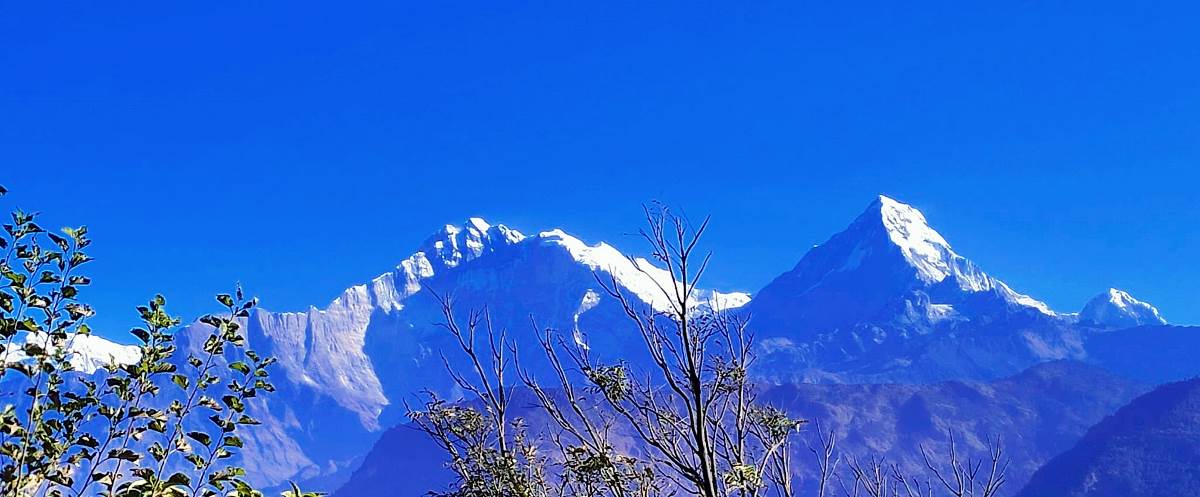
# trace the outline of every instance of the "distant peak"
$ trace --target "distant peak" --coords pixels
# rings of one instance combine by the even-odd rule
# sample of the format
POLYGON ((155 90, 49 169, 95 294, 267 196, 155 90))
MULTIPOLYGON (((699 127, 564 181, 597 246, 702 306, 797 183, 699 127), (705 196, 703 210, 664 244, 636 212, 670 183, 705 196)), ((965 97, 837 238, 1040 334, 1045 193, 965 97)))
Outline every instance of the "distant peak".
POLYGON ((1105 298, 1106 296, 1108 302, 1121 307, 1134 306, 1138 304, 1149 305, 1137 299, 1127 292, 1116 288, 1110 287, 1105 294, 1102 294, 1096 298, 1105 298))
POLYGON ((1079 322, 1112 328, 1119 328, 1145 325, 1166 324, 1167 322, 1153 305, 1137 299, 1127 292, 1116 288, 1110 288, 1089 301, 1079 315, 1079 322))
POLYGON ((810 250, 785 279, 789 295, 802 295, 826 286, 835 295, 898 294, 909 292, 914 288, 941 285, 938 298, 944 298, 948 289, 954 287, 966 293, 993 292, 1006 302, 1022 308, 1032 308, 1046 315, 1055 315, 1045 304, 1017 292, 984 272, 973 263, 955 252, 945 238, 930 226, 924 215, 914 207, 885 195, 878 195, 870 204, 846 229, 810 250))
POLYGON ((419 251, 429 260, 436 261, 447 267, 454 267, 461 263, 474 259, 486 253, 494 251, 497 246, 511 245, 525 239, 524 234, 500 224, 493 225, 479 217, 472 217, 460 225, 447 224, 443 228, 426 239, 419 251))
POLYGON ((481 232, 487 232, 492 226, 483 219, 479 217, 470 217, 467 222, 466 225, 474 228, 481 232))
POLYGON ((480 217, 469 217, 467 221, 459 225, 451 224, 444 225, 442 229, 431 235, 431 239, 441 238, 450 235, 454 235, 464 231, 469 231, 473 230, 481 233, 485 233, 491 229, 492 225, 480 217))

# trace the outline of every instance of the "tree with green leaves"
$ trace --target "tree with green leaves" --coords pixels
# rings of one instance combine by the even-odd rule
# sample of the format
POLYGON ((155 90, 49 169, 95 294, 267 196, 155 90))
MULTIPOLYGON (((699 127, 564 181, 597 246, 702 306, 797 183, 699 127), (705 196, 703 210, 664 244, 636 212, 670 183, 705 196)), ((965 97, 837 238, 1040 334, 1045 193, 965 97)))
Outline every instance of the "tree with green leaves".
MULTIPOLYGON (((239 289, 216 297, 223 310, 200 319, 211 328, 198 354, 181 355, 174 342, 181 320, 169 313, 162 295, 137 308, 143 325, 130 331, 137 341, 137 360, 122 362, 114 360, 96 372, 79 371, 73 362, 77 342, 91 333, 86 321, 95 313, 79 296, 92 281, 80 271, 93 259, 85 252, 91 243, 86 227, 64 228, 57 234, 38 225, 37 214, 15 210, 0 237, 0 383, 16 396, 5 399, 0 415, 0 495, 19 497, 161 497, 262 496, 245 480, 245 470, 228 462, 243 444, 237 430, 259 423, 246 410, 251 399, 273 391, 268 369, 275 360, 248 349, 240 321, 257 304, 239 289)), ((285 496, 314 497, 294 486, 285 496)), ((0 197, 8 192, 0 186, 0 197)))

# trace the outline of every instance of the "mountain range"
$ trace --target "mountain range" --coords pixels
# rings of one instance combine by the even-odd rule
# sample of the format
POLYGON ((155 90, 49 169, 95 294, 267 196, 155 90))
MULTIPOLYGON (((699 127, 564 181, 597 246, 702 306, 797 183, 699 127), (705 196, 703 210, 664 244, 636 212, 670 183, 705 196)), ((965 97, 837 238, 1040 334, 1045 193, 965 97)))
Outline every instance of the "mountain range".
POLYGON ((1016 496, 1021 497, 1193 497, 1200 488, 1200 378, 1166 384, 1134 400, 1090 429, 1073 447, 1053 458, 1034 474, 1028 484, 1016 496))
MULTIPOLYGON (((334 485, 346 479, 383 431, 403 421, 404 405, 420 388, 455 394, 444 370, 442 351, 452 349, 436 295, 449 296, 460 310, 485 308, 497 328, 504 328, 528 359, 538 357, 534 335, 547 328, 568 334, 602 355, 634 361, 644 352, 620 305, 603 290, 609 285, 637 304, 662 309, 666 305, 657 285, 670 275, 647 259, 630 257, 607 243, 588 244, 558 229, 530 235, 474 217, 463 224, 443 226, 393 269, 347 290, 324 307, 288 313, 256 309, 245 321, 250 346, 280 359, 274 375, 279 391, 251 406, 263 425, 252 431, 242 457, 250 474, 270 485, 297 478, 334 485)), ((1144 363, 1119 349, 1154 351, 1150 336, 1166 337, 1167 343, 1191 343, 1200 335, 1194 328, 1169 326, 1154 307, 1114 288, 1100 293, 1077 313, 1061 313, 1014 289, 953 250, 916 208, 881 195, 844 230, 809 251, 796 265, 753 295, 704 289, 695 296, 698 303, 742 314, 756 332, 759 360, 753 373, 762 383, 782 385, 800 381, 843 384, 928 383, 956 380, 983 382, 1011 376, 1040 363, 1059 360, 1085 361, 1142 381, 1176 379, 1200 370, 1185 358, 1152 371, 1168 371, 1174 378, 1150 378, 1144 363)), ((114 351, 129 352, 111 343, 76 343, 84 370, 114 351)), ((195 347, 208 330, 197 322, 181 333, 183 347, 195 347)), ((531 371, 545 371, 545 365, 531 359, 531 371)))

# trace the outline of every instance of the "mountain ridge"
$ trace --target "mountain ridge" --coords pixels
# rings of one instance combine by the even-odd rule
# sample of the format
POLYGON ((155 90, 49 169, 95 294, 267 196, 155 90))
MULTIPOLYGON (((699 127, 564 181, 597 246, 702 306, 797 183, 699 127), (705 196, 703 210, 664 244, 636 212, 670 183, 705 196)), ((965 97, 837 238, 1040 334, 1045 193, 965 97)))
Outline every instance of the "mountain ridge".
POLYGON ((1016 497, 1192 497, 1200 485, 1200 377, 1189 380, 1165 384, 1133 400, 1089 429, 1083 437, 1069 449, 1053 458, 1034 474, 1016 497))
MULTIPOLYGON (((539 326, 566 332, 620 358, 636 361, 639 352, 621 306, 607 291, 619 291, 637 305, 666 310, 661 285, 668 285, 669 275, 645 259, 629 257, 607 243, 588 244, 558 229, 527 236, 516 230, 471 217, 464 225, 447 225, 425 241, 419 250, 388 272, 346 290, 322 309, 311 305, 307 311, 278 313, 256 308, 245 322, 249 343, 261 353, 277 357, 276 395, 259 403, 256 415, 274 434, 263 437, 254 457, 266 457, 289 446, 299 447, 302 457, 270 462, 261 473, 299 475, 302 479, 329 477, 349 470, 381 430, 403 418, 403 404, 419 389, 433 389, 449 396, 459 395, 445 373, 441 353, 456 348, 439 324, 444 320, 439 299, 432 292, 454 300, 458 313, 485 307, 498 327, 506 328, 525 357, 536 357, 539 349, 529 317, 536 317, 539 326)), ((696 305, 734 308, 748 300, 747 294, 701 290, 694 297, 696 305)), ((195 347, 208 332, 205 325, 193 325, 186 331, 182 347, 195 347)), ((545 366, 535 361, 525 365, 536 371, 545 366)))
MULTIPOLYGON (((244 450, 248 468, 277 484, 287 479, 340 478, 353 468, 379 433, 401 419, 403 402, 417 389, 429 388, 455 394, 443 371, 440 352, 455 348, 437 323, 442 320, 440 305, 429 290, 454 299, 462 311, 486 306, 497 324, 530 351, 522 356, 537 361, 534 334, 549 328, 568 333, 612 358, 635 361, 641 349, 620 308, 603 287, 611 285, 638 304, 662 311, 661 288, 670 275, 644 258, 631 257, 605 242, 588 244, 558 228, 529 235, 503 225, 471 217, 462 224, 444 226, 425 239, 414 252, 390 270, 344 290, 324 307, 284 313, 255 308, 244 324, 251 346, 276 358, 277 395, 254 402, 255 416, 265 421, 244 450), (532 330, 531 315, 542 329, 532 330)), ((755 295, 706 289, 694 296, 696 303, 747 315, 758 338, 760 359, 752 374, 769 383, 812 381, 840 383, 928 383, 946 380, 990 380, 1011 375, 1042 362, 1065 359, 1090 361, 1139 378, 1148 376, 1121 351, 1166 332, 1138 333, 1079 325, 1080 316, 1056 313, 1039 300, 1017 292, 956 252, 918 209, 881 195, 844 230, 808 252, 796 265, 755 295)), ((195 323, 181 333, 181 348, 194 347, 208 331, 195 323)), ((1189 343, 1194 332, 1168 333, 1172 340, 1189 343)), ((1170 369, 1172 376, 1192 371, 1191 365, 1170 369)))

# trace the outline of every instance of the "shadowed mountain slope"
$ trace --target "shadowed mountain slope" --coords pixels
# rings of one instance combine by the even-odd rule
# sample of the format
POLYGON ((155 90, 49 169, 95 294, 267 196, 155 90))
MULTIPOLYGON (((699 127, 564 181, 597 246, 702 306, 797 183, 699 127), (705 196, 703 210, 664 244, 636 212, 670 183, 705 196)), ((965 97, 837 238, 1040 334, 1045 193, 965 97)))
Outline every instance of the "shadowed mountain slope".
POLYGON ((1017 497, 1195 497, 1200 491, 1200 378, 1164 385, 1134 400, 1090 429, 1084 437, 1069 450, 1055 457, 1036 473, 1017 497))
MULTIPOLYGON (((761 392, 759 399, 814 422, 801 437, 812 437, 818 422, 822 430, 836 430, 844 454, 865 457, 880 455, 915 472, 922 467, 919 445, 926 444, 934 453, 945 448, 948 430, 954 430, 961 449, 968 452, 983 451, 986 437, 1001 437, 1012 461, 1008 481, 1017 488, 1047 459, 1071 446, 1089 427, 1146 389, 1142 385, 1121 379, 1099 369, 1079 363, 1062 361, 1039 365, 1012 377, 985 383, 953 381, 926 385, 906 384, 849 385, 845 384, 802 384, 768 387, 761 392)), ((424 435, 404 423, 387 431, 335 497, 366 497, 402 495, 420 496, 431 490, 444 490, 452 477, 444 467, 445 456, 424 435)), ((810 483, 817 469, 803 441, 794 446, 798 477, 810 483)), ((515 415, 525 417, 534 433, 547 425, 543 414, 528 402, 514 401, 515 415)), ((630 433, 616 432, 617 438, 632 444, 630 433)), ((802 496, 812 490, 812 485, 802 484, 802 496)))

